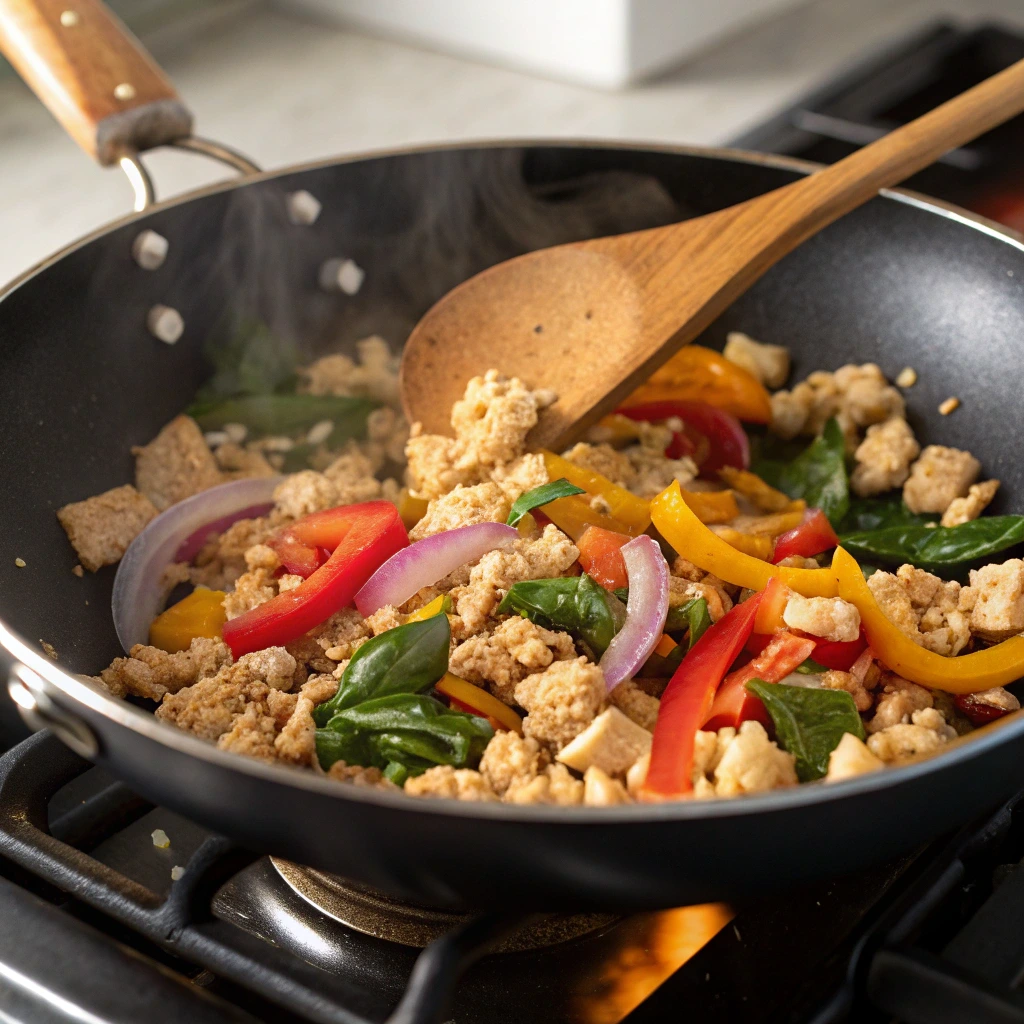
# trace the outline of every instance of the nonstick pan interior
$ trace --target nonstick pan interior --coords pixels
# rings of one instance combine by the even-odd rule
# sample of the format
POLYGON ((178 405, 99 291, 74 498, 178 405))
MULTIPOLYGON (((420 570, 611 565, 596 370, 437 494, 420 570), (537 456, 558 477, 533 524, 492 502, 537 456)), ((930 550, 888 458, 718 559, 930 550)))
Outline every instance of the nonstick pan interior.
MULTIPOLYGON (((167 206, 101 234, 24 280, 0 301, 0 504, 0 618, 30 644, 47 641, 70 672, 95 673, 121 652, 108 614, 113 567, 79 580, 70 571, 76 560, 54 516, 55 508, 132 480, 131 445, 144 443, 189 402, 212 368, 203 351, 231 325, 257 318, 309 358, 377 332, 397 346, 422 312, 451 286, 485 266, 538 246, 657 224, 723 207, 786 183, 800 172, 783 161, 723 154, 582 146, 510 146, 429 151, 332 164, 276 175, 167 206), (353 298, 317 288, 319 265, 335 255, 354 259, 366 272, 365 285, 353 298), (131 242, 143 226, 169 239, 170 257, 157 272, 142 271, 131 258, 131 242), (146 333, 146 312, 158 302, 180 310, 187 326, 183 339, 168 347, 146 333), (284 195, 307 188, 324 206, 313 226, 293 226, 284 214, 284 195)), ((1017 459, 1020 337, 1024 336, 1024 256, 1018 243, 920 201, 894 195, 875 199, 811 240, 773 269, 713 326, 702 342, 718 346, 732 328, 792 348, 795 377, 850 361, 876 361, 890 377, 909 364, 920 381, 908 394, 909 417, 920 438, 972 450, 1003 485, 994 511, 1012 511, 1024 492, 1024 469, 1017 459), (936 407, 952 394, 963 402, 955 416, 941 417, 936 407)), ((487 882, 469 856, 440 861, 454 839, 421 823, 440 820, 435 810, 400 815, 429 834, 416 867, 399 866, 398 835, 375 844, 373 869, 353 850, 321 845, 289 824, 300 803, 266 828, 254 824, 230 796, 229 777, 260 788, 263 775, 225 772, 219 786, 199 795, 202 765, 196 757, 187 793, 168 772, 145 771, 140 783, 177 806, 254 843, 424 899, 487 902, 487 882)), ((858 815, 875 806, 880 820, 823 865, 792 864, 777 873, 778 884, 888 855, 961 820, 1024 781, 1016 727, 984 758, 974 758, 927 813, 902 817, 898 798, 858 797, 858 815)), ((702 857, 664 863, 645 878, 625 870, 632 841, 615 814, 602 829, 624 836, 610 863, 572 882, 569 903, 654 905, 722 895, 723 874, 702 857)), ((553 902, 567 885, 565 870, 555 868, 561 841, 545 838, 510 888, 553 902)), ((111 726, 103 756, 133 774, 155 745, 111 726)), ((737 806, 712 829, 716 842, 732 842, 720 822, 747 818, 737 806)), ((376 828, 374 814, 362 810, 347 820, 354 830, 376 828)), ((906 773, 894 771, 867 788, 886 792, 906 773)), ((842 816, 827 811, 816 819, 835 836, 842 816)), ((939 773, 918 769, 917 799, 939 773)), ((471 813, 461 807, 448 821, 472 829, 471 813)), ((772 839, 777 861, 790 841, 778 835, 772 839)), ((672 812, 627 809, 666 822, 672 812)), ((814 821, 806 807, 786 827, 814 821)), ((662 840, 652 832, 639 847, 662 840)), ((88 715, 102 729, 104 715, 88 715)))

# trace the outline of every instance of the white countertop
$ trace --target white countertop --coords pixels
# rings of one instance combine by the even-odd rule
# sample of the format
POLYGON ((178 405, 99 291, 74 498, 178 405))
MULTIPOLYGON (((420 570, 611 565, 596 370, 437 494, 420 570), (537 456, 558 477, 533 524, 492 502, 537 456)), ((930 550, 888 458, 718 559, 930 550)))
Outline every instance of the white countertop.
MULTIPOLYGON (((1024 6, 1017 0, 816 0, 749 30, 660 79, 618 94, 546 80, 329 28, 257 3, 242 2, 213 18, 150 41, 154 52, 196 114, 199 133, 235 146, 266 167, 379 148, 439 141, 508 137, 582 137, 702 144, 718 144, 761 120, 866 51, 935 17, 992 18, 1024 28, 1024 6)), ((71 143, 19 81, 0 84, 0 282, 8 280, 59 247, 130 209, 130 191, 119 170, 100 171, 71 143)), ((164 197, 216 178, 207 161, 179 153, 156 153, 148 160, 164 197)))

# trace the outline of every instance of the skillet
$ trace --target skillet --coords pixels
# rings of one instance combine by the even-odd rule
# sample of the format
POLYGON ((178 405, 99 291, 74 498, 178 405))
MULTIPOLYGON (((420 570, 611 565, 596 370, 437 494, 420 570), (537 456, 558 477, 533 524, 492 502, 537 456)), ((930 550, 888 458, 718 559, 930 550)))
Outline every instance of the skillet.
MULTIPOLYGON (((223 752, 76 676, 97 672, 120 652, 109 612, 114 566, 80 580, 70 574, 75 560, 53 513, 57 507, 132 480, 131 444, 144 444, 189 401, 211 371, 207 350, 227 324, 258 318, 309 359, 376 331, 398 345, 422 313, 453 285, 487 266, 539 246, 670 222, 733 204, 813 172, 813 165, 733 151, 666 147, 511 142, 467 147, 410 150, 259 173, 148 208, 71 245, 0 292, 0 671, 31 726, 47 725, 75 750, 110 769, 141 794, 253 848, 346 876, 415 902, 447 906, 636 910, 739 897, 845 872, 896 855, 979 813, 1024 785, 1024 716, 1012 716, 961 740, 935 759, 829 786, 813 785, 730 801, 571 809, 410 800, 399 794, 363 790, 223 752), (317 284, 319 266, 335 257, 351 258, 367 272, 356 296, 324 292, 317 284), (169 239, 169 258, 158 271, 144 271, 132 261, 132 241, 147 227, 169 239), (180 342, 165 346, 146 331, 146 314, 157 303, 178 309, 186 326, 180 342), (302 189, 323 205, 314 225, 291 224, 284 199, 302 189), (40 639, 56 648, 56 662, 41 652, 40 639)), ((907 401, 917 436, 974 451, 1003 483, 995 511, 1010 511, 1024 499, 1024 466, 1016 456, 1024 309, 1024 244, 988 222, 911 193, 892 190, 846 216, 779 263, 711 327, 700 343, 719 347, 729 329, 792 348, 795 377, 850 361, 876 361, 890 377, 909 364, 921 375, 907 401), (940 417, 936 406, 951 394, 964 404, 955 417, 940 417)), ((176 141, 182 125, 143 143, 176 141)), ((140 163, 132 152, 114 151, 137 174, 140 163)), ((13 4, 54 14, 61 5, 13 4)))

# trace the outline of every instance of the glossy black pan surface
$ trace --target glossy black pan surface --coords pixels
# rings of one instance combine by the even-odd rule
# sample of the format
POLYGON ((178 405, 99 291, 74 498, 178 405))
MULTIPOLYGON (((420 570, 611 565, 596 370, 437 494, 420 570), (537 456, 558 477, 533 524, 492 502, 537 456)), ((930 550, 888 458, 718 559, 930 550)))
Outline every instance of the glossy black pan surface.
MULTIPOLYGON (((815 786, 739 801, 567 811, 414 801, 361 791, 223 753, 63 674, 37 650, 41 639, 57 648, 61 669, 92 674, 120 653, 108 611, 113 568, 80 580, 69 572, 75 560, 53 513, 55 508, 133 479, 130 445, 144 443, 186 404, 211 370, 203 348, 230 321, 256 316, 309 357, 375 332, 398 344, 421 313, 453 284, 489 264, 541 245, 655 224, 720 208, 790 181, 801 171, 791 163, 712 152, 564 146, 433 150, 318 166, 203 194, 116 226, 29 276, 0 300, 0 662, 28 664, 61 706, 85 719, 99 740, 99 758, 147 795, 253 846, 430 903, 639 908, 731 897, 846 870, 902 851, 973 814, 1024 784, 1024 721, 1010 720, 935 760, 834 787, 815 786), (315 286, 319 265, 330 256, 352 257, 368 274, 356 297, 323 293, 315 286), (156 273, 139 269, 130 258, 131 240, 146 226, 170 239, 170 258, 156 273), (145 312, 158 302, 180 309, 187 327, 181 342, 167 347, 146 334, 145 312), (324 203, 315 226, 294 227, 284 215, 283 195, 303 187, 324 203)), ((711 329, 705 342, 717 345, 731 328, 792 347, 795 377, 850 361, 876 361, 890 377, 909 364, 921 375, 907 400, 918 436, 974 451, 1004 484, 995 511, 1007 511, 1024 496, 1024 466, 1017 457, 1024 322, 1024 251, 1013 239, 921 200, 895 195, 876 199, 817 236, 777 266, 711 329), (940 417, 936 406, 952 394, 964 404, 954 417, 940 417)))

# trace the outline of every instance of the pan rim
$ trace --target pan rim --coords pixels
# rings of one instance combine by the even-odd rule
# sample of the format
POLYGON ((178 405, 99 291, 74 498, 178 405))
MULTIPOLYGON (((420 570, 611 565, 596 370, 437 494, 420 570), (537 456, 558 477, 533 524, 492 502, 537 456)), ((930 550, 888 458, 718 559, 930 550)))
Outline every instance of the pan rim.
MULTIPOLYGON (((955 741, 939 756, 832 784, 811 784, 733 799, 634 804, 615 807, 559 807, 437 800, 413 800, 401 793, 342 785, 314 772, 261 761, 222 750, 104 692, 99 685, 71 674, 37 651, 0 619, 0 645, 18 662, 67 697, 120 726, 180 752, 212 763, 220 768, 283 785, 291 785, 333 798, 419 814, 503 822, 511 826, 531 824, 596 826, 610 824, 682 824, 694 820, 788 813, 804 806, 855 798, 879 790, 905 786, 934 771, 955 768, 1024 732, 1024 714, 1015 713, 955 741)), ((447 151, 517 148, 550 148, 646 151, 772 167, 809 174, 823 165, 791 157, 723 147, 706 147, 598 139, 528 139, 468 140, 444 144, 396 147, 299 163, 213 184, 165 200, 139 213, 129 213, 80 237, 29 268, 0 288, 0 302, 65 256, 118 229, 194 200, 299 173, 369 160, 447 151)), ((907 189, 883 189, 880 195, 977 230, 1024 252, 1024 235, 951 204, 907 189)))

